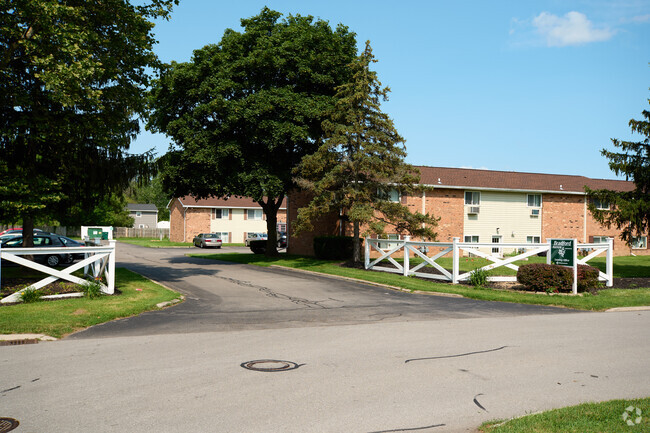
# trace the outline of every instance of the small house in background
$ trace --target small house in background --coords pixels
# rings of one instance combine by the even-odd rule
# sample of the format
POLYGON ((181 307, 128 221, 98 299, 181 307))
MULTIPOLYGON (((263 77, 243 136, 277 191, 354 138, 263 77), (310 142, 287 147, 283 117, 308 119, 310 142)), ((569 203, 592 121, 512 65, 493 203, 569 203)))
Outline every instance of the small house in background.
MULTIPOLYGON (((261 206, 250 198, 233 196, 228 198, 211 197, 206 199, 198 199, 188 196, 171 199, 168 205, 170 212, 170 240, 174 242, 192 242, 193 237, 201 233, 218 233, 224 243, 244 243, 250 233, 267 233, 267 222, 261 206)), ((277 230, 281 232, 286 231, 286 198, 278 209, 277 218, 277 230)))
POLYGON ((129 216, 134 218, 134 223, 133 228, 140 228, 144 229, 149 228, 156 228, 158 221, 158 210, 155 204, 136 204, 130 203, 126 205, 129 212, 129 216))

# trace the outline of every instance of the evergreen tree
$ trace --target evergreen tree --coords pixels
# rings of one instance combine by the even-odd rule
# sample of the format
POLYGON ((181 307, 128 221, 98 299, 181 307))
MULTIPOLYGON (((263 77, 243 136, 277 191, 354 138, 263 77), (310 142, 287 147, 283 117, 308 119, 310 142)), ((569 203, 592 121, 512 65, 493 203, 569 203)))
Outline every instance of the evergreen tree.
POLYGON ((432 216, 419 213, 412 214, 408 208, 399 202, 399 196, 412 192, 418 179, 418 172, 404 161, 406 154, 404 140, 397 132, 392 121, 380 108, 381 102, 387 100, 390 89, 381 85, 375 71, 370 70, 370 64, 376 62, 370 45, 367 41, 364 52, 349 65, 352 77, 350 81, 337 88, 337 102, 329 119, 324 122, 325 139, 315 153, 304 158, 296 171, 299 185, 313 194, 313 198, 309 204, 299 210, 295 233, 312 229, 311 220, 318 216, 343 209, 353 226, 354 262, 361 260, 359 236, 363 225, 365 235, 371 233, 382 234, 388 225, 392 225, 397 233, 405 233, 435 239, 435 234, 432 229, 438 222, 432 216))
POLYGON ((0 221, 23 221, 26 247, 31 245, 34 222, 55 219, 63 222, 82 219, 111 193, 122 191, 136 174, 148 172, 150 155, 129 155, 128 150, 131 141, 139 131, 139 118, 146 115, 146 92, 150 79, 147 69, 159 65, 154 51, 153 20, 160 17, 166 18, 176 0, 105 0, 100 2, 81 0, 7 0, 0 2, 0 139, 0 221))
POLYGON ((630 119, 629 124, 633 133, 641 134, 645 138, 641 141, 635 142, 612 139, 613 145, 622 151, 614 152, 605 149, 601 151, 602 155, 609 159, 609 167, 617 175, 623 175, 634 182, 634 189, 630 191, 594 190, 585 188, 591 200, 589 208, 596 220, 600 223, 608 227, 615 225, 618 229, 622 229, 621 238, 629 244, 637 237, 647 235, 650 223, 650 111, 644 110, 642 114, 645 120, 630 119), (609 210, 603 209, 603 204, 609 204, 609 210), (597 207, 596 203, 602 204, 597 207))

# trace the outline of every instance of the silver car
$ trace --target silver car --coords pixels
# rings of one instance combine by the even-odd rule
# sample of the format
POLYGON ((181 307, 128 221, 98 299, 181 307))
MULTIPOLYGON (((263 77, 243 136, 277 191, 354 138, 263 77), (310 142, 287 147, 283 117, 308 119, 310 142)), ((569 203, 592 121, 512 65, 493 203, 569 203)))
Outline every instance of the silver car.
POLYGON ((267 233, 248 233, 247 237, 245 240, 245 246, 250 246, 250 242, 252 241, 259 240, 265 240, 269 239, 267 233))
POLYGON ((201 233, 193 238, 193 243, 195 247, 203 248, 210 247, 221 248, 222 244, 222 241, 219 235, 215 233, 201 233))

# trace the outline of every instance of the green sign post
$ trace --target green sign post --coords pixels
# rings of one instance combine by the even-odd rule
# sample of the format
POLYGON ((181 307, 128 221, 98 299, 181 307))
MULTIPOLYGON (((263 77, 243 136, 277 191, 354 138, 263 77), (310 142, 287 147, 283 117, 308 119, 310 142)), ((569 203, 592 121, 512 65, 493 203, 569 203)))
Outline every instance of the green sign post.
POLYGON ((551 239, 551 247, 550 251, 551 257, 551 263, 553 264, 570 267, 574 267, 574 256, 573 252, 574 248, 574 239, 551 239))
POLYGON ((573 268, 573 280, 572 293, 577 294, 577 239, 549 239, 550 243, 549 259, 549 263, 573 268))

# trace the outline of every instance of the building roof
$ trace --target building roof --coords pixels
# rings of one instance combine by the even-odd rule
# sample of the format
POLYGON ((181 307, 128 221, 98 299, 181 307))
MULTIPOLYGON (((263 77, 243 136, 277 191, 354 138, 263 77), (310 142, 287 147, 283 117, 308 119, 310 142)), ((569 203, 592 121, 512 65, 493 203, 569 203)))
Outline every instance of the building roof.
MULTIPOLYGON (((233 196, 226 198, 211 197, 206 199, 197 199, 191 196, 186 196, 178 198, 178 199, 183 207, 199 207, 222 208, 234 208, 257 209, 261 209, 260 205, 248 197, 239 197, 233 196)), ((286 200, 285 198, 281 204, 280 209, 286 209, 286 200)))
POLYGON ((154 212, 158 212, 158 207, 154 204, 146 204, 132 203, 128 203, 126 208, 130 211, 143 211, 154 212))
POLYGON ((593 189, 608 189, 618 191, 630 191, 634 189, 634 183, 630 181, 599 179, 593 179, 581 176, 515 172, 457 168, 416 166, 420 171, 420 183, 429 186, 444 188, 464 188, 508 190, 540 192, 575 193, 585 194, 584 186, 588 186, 593 189))

